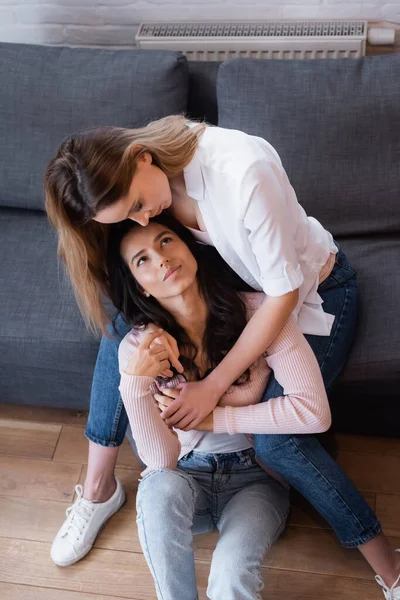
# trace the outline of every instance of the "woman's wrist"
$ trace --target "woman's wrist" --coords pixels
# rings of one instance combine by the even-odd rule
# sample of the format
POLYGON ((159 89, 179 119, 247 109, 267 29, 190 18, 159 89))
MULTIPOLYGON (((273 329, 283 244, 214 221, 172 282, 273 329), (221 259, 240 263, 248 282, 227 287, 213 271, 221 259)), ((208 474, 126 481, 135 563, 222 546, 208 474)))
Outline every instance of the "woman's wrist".
POLYGON ((215 400, 215 407, 219 400, 224 394, 227 390, 229 386, 225 387, 221 384, 221 379, 214 374, 216 370, 213 370, 203 381, 207 383, 207 385, 210 389, 210 394, 215 400))

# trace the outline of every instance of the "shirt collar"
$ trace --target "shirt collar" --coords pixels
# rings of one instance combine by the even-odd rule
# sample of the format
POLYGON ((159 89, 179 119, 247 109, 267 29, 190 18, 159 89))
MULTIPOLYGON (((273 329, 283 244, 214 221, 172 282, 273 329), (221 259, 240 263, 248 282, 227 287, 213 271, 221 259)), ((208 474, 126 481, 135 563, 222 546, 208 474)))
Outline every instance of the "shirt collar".
POLYGON ((204 199, 204 195, 205 189, 204 182, 201 165, 201 162, 198 150, 196 150, 192 159, 184 169, 184 176, 187 195, 199 202, 202 202, 204 199))

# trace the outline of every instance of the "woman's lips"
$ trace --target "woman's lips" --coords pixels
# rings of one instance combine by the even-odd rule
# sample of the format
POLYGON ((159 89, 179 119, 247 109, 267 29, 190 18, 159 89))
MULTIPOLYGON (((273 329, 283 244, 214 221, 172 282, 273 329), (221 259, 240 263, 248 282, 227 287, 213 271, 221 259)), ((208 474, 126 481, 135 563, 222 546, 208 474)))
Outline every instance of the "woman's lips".
POLYGON ((180 270, 181 266, 176 267, 172 268, 171 268, 166 271, 163 281, 165 281, 171 277, 175 273, 179 270, 180 270))

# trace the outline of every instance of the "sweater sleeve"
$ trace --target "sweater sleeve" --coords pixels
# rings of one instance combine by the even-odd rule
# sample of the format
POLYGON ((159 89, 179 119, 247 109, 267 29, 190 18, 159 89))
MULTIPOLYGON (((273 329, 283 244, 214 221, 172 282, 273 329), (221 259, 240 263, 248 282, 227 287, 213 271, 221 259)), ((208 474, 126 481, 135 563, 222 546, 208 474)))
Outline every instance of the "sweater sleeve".
POLYGON ((155 381, 152 377, 135 376, 129 375, 124 371, 130 358, 135 351, 139 342, 131 331, 122 341, 119 348, 119 364, 121 379, 119 388, 140 458, 147 465, 143 475, 152 470, 159 469, 175 469, 180 451, 180 444, 176 432, 169 428, 161 418, 158 408, 153 397, 155 381))
POLYGON ((238 407, 228 406, 215 408, 213 413, 214 421, 214 433, 282 434, 306 434, 322 432, 328 430, 331 424, 331 415, 328 400, 319 365, 312 349, 299 329, 293 316, 291 315, 278 337, 268 349, 266 359, 278 382, 283 387, 284 395, 274 398, 262 403, 238 407))

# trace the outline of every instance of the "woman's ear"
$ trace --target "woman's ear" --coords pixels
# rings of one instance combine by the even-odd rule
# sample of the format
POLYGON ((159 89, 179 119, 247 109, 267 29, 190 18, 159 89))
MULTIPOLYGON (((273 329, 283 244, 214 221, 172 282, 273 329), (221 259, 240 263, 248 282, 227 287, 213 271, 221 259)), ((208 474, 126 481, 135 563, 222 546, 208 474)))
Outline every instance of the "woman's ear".
POLYGON ((150 293, 149 293, 145 291, 142 292, 144 296, 148 298, 149 296, 150 298, 150 293))
POLYGON ((144 165, 151 165, 153 162, 152 156, 149 152, 143 151, 137 157, 136 159, 137 163, 144 165))

